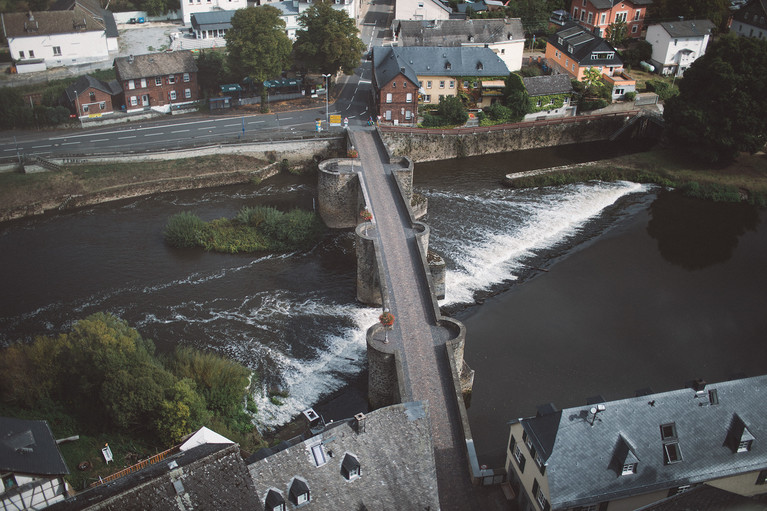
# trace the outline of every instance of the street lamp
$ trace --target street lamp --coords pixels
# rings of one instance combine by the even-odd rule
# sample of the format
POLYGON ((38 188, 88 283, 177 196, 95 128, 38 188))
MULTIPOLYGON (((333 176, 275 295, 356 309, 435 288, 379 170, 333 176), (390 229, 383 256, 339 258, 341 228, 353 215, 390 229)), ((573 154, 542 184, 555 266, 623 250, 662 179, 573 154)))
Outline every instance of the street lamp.
POLYGON ((322 74, 323 78, 326 79, 327 84, 326 87, 325 94, 326 92, 326 125, 329 129, 329 101, 328 97, 329 93, 329 86, 331 74, 322 74))

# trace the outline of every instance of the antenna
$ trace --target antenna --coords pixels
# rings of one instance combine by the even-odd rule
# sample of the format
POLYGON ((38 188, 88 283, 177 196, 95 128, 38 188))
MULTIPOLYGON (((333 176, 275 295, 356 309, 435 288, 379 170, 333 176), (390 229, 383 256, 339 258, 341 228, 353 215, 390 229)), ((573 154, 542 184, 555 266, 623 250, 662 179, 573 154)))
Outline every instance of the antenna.
POLYGON ((599 404, 595 407, 592 407, 589 411, 589 424, 593 427, 595 422, 597 418, 598 413, 602 412, 606 410, 605 404, 599 404))

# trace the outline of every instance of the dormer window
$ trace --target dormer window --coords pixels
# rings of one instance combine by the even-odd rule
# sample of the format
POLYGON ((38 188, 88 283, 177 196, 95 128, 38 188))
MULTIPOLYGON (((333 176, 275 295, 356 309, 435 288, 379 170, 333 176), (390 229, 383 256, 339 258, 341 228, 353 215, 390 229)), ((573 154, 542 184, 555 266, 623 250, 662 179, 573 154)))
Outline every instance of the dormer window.
POLYGON ((447 70, 451 70, 451 66, 452 67, 450 62, 448 60, 445 64, 445 69, 447 70))
POLYGON ((266 511, 286 511, 286 503, 282 495, 277 491, 273 489, 270 489, 267 494, 264 507, 266 511))
POLYGON ((310 493, 307 483, 300 479, 295 478, 292 483, 289 490, 289 497, 293 504, 298 505, 304 504, 310 501, 310 493))
POLYGON ((725 443, 734 453, 742 453, 750 451, 755 438, 750 432, 744 421, 740 418, 738 414, 734 414, 725 443))
POLYGON ((343 476, 348 480, 353 480, 361 476, 361 466, 359 462, 356 457, 348 453, 344 457, 341 468, 343 476))
POLYGON ((671 464, 683 461, 682 460, 682 455, 679 444, 678 442, 670 442, 665 444, 664 445, 664 464, 671 464))
POLYGON ((483 63, 481 62, 477 62, 476 67, 476 68, 478 71, 482 71, 483 69, 483 63))
POLYGON ((628 475, 635 474, 636 472, 637 467, 637 463, 629 463, 623 465, 621 475, 628 475))
POLYGON ((558 43, 561 45, 563 45, 563 39, 562 37, 558 37, 558 43))
POLYGON ((317 444, 311 447, 312 458, 314 462, 315 466, 320 467, 327 463, 327 458, 324 451, 322 443, 317 444))
POLYGON ((660 426, 661 432, 661 437, 663 441, 677 438, 676 428, 675 427, 675 423, 669 423, 660 426))

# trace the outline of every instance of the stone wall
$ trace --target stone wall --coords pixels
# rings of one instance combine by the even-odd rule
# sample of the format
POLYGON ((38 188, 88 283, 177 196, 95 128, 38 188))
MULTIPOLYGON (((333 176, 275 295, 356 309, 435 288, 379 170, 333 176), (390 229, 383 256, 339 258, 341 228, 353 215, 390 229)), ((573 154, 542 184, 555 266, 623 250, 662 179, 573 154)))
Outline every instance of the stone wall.
POLYGON ((357 300, 368 305, 383 305, 381 289, 381 281, 379 269, 381 267, 380 260, 380 255, 376 249, 375 236, 376 238, 376 226, 371 222, 366 222, 357 226, 355 233, 356 254, 357 260, 357 300))
POLYGON ((382 138, 393 154, 408 155, 412 160, 417 162, 441 160, 562 145, 603 140, 607 140, 625 124, 637 112, 627 112, 622 114, 613 114, 597 116, 582 116, 558 120, 524 123, 488 128, 467 128, 456 130, 410 130, 406 128, 397 128, 383 127, 379 129, 382 138))
POLYGON ((334 158, 320 163, 318 181, 318 207, 320 215, 327 226, 331 228, 348 228, 355 227, 360 220, 359 213, 365 206, 358 175, 359 165, 356 171, 353 164, 354 160, 345 158, 334 158))

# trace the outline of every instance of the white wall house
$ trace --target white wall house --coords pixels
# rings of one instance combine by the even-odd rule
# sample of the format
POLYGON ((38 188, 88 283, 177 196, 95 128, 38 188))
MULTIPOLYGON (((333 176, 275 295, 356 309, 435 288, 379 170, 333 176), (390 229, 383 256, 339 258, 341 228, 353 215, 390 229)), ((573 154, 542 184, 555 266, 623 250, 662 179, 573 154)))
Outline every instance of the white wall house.
POLYGON ((750 0, 733 14, 730 29, 731 32, 743 37, 751 37, 759 39, 767 39, 767 0, 750 0))
POLYGON ((649 26, 646 35, 646 39, 652 46, 651 61, 662 75, 675 74, 682 76, 687 68, 698 58, 704 54, 714 25, 708 20, 687 20, 683 21, 667 22, 649 26))
POLYGON ((17 72, 21 73, 37 71, 42 71, 48 68, 105 61, 111 61, 112 56, 117 50, 117 37, 108 36, 103 20, 77 7, 70 11, 54 11, 1 14, 3 30, 9 46, 11 58, 15 61, 17 72))
POLYGON ((220 10, 227 10, 225 11, 235 10, 247 7, 247 0, 180 0, 183 23, 188 26, 191 22, 190 17, 192 13, 197 13, 210 12, 220 10))
POLYGON ((449 19, 451 9, 443 4, 438 0, 395 0, 395 20, 445 20, 449 19))

